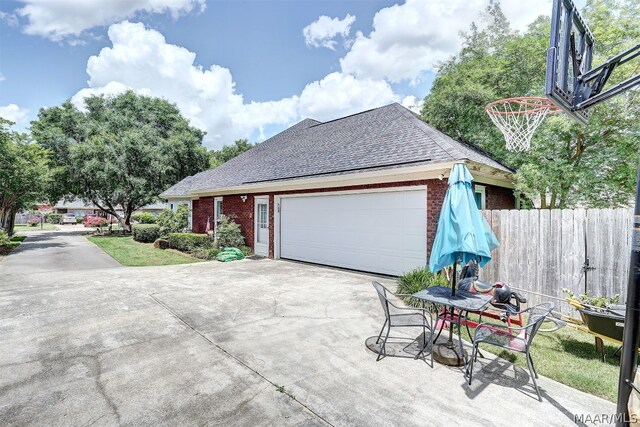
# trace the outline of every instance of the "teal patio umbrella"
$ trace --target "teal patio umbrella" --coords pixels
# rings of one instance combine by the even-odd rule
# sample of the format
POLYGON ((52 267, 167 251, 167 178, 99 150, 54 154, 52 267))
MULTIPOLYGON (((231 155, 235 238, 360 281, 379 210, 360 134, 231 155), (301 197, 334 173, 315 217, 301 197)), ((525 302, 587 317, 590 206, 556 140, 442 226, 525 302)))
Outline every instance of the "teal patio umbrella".
MULTIPOLYGON (((490 227, 478 209, 472 187, 473 178, 465 164, 461 163, 455 163, 451 171, 448 181, 448 187, 440 214, 436 234, 430 256, 429 267, 432 272, 437 272, 446 267, 453 265, 452 285, 452 297, 456 292, 456 267, 458 263, 466 264, 472 260, 476 260, 481 267, 491 260, 491 251, 500 245, 490 227)), ((447 343, 436 346, 434 353, 437 361, 448 365, 459 366, 462 362, 463 355, 459 354, 453 346, 453 328, 454 310, 451 306, 449 334, 447 343)))
POLYGON ((455 294, 455 271, 458 261, 463 265, 475 259, 481 267, 487 264, 491 259, 491 251, 498 247, 499 243, 487 222, 477 207, 472 187, 473 177, 464 163, 455 163, 452 169, 448 181, 448 187, 440 214, 436 234, 430 256, 429 267, 432 272, 437 272, 448 266, 454 265, 454 276, 452 290, 452 294, 455 294))

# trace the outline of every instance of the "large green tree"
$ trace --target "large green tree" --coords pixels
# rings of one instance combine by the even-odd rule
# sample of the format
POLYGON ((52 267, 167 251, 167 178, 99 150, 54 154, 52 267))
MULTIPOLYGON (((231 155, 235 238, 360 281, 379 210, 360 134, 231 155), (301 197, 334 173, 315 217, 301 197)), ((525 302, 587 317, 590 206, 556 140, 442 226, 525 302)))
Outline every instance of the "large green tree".
POLYGON ((227 145, 223 146, 220 150, 209 150, 210 160, 210 167, 215 168, 248 150, 254 146, 254 144, 249 143, 247 139, 240 139, 235 141, 233 145, 227 145))
POLYGON ((32 208, 36 203, 44 198, 49 181, 49 173, 46 152, 36 144, 29 140, 28 135, 11 131, 7 127, 13 123, 0 117, 0 228, 9 234, 13 233, 15 215, 19 210, 32 208))
MULTIPOLYGON (((640 139, 639 125, 637 119, 640 108, 637 92, 629 92, 592 109, 589 126, 583 127, 560 114, 548 118, 534 136, 531 151, 515 154, 507 151, 501 134, 491 122, 483 107, 492 100, 516 96, 543 96, 547 49, 550 31, 548 18, 538 17, 522 35, 511 29, 498 4, 493 2, 487 9, 481 22, 462 35, 463 48, 440 67, 431 92, 425 99, 422 115, 427 122, 458 139, 477 145, 516 169, 516 189, 528 199, 538 200, 542 208, 570 207, 579 204, 597 207, 627 205, 634 189, 640 139)), ((640 40, 640 27, 636 25, 640 7, 635 1, 589 0, 583 12, 596 38, 595 64, 640 40)), ((627 66, 615 71, 610 84, 617 83, 638 70, 627 66)))
POLYGON ((208 167, 208 155, 202 144, 203 132, 189 125, 176 106, 163 99, 139 95, 130 91, 113 97, 93 96, 85 99, 85 111, 80 111, 69 102, 57 107, 41 109, 37 120, 31 123, 34 140, 49 151, 56 179, 50 190, 50 198, 55 199, 62 196, 76 197, 94 204, 104 211, 117 217, 125 228, 129 228, 131 214, 136 210, 156 200, 159 194, 173 184, 208 167))

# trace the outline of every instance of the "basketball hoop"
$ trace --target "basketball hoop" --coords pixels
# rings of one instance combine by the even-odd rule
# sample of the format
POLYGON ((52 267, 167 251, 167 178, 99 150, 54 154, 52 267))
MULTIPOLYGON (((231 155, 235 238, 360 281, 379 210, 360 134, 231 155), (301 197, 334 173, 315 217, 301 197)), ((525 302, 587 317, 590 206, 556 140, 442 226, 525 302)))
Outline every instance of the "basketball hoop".
POLYGON ((503 134, 506 142, 506 148, 511 151, 525 151, 529 149, 533 133, 541 123, 547 114, 558 112, 559 110, 549 99, 538 97, 515 97, 494 101, 486 105, 485 110, 488 114, 493 122, 500 130, 503 134))

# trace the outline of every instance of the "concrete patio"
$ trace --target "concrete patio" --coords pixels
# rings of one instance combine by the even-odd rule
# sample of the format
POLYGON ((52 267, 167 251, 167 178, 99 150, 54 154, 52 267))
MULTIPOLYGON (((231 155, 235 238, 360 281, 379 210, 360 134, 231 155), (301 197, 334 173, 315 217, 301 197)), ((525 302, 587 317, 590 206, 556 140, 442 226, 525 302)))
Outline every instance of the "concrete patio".
MULTIPOLYGON (((616 411, 614 404, 540 377, 543 402, 538 402, 527 373, 501 360, 483 360, 471 387, 467 385, 460 370, 435 364, 406 357, 388 357, 376 363, 376 355, 366 348, 365 342, 378 333, 383 321, 382 309, 367 275, 285 261, 247 260, 230 263, 213 262, 169 267, 122 268, 37 272, 5 270, 0 262, 0 425, 454 425, 574 425, 574 414, 610 414, 616 411)), ((406 344, 392 347, 400 353, 406 344)))

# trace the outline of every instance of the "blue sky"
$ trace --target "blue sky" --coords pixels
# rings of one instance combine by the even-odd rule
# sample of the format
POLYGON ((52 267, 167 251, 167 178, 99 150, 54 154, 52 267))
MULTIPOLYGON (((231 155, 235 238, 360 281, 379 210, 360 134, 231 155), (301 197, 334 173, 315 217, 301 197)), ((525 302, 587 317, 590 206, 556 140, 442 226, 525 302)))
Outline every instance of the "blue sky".
MULTIPOLYGON (((108 2, 95 0, 23 0, 0 2, 0 115, 16 121, 15 129, 24 130, 42 107, 58 105, 68 99, 81 106, 83 97, 94 94, 113 94, 128 89, 168 99, 177 104, 193 125, 207 131, 206 145, 213 149, 243 136, 257 142, 306 117, 328 120, 396 101, 413 108, 429 92, 437 64, 459 49, 459 31, 466 29, 487 4, 489 0, 408 0, 308 1, 117 0, 108 2)), ((522 29, 539 14, 547 14, 551 11, 550 0, 531 2, 503 0, 503 8, 514 27, 522 29)))

